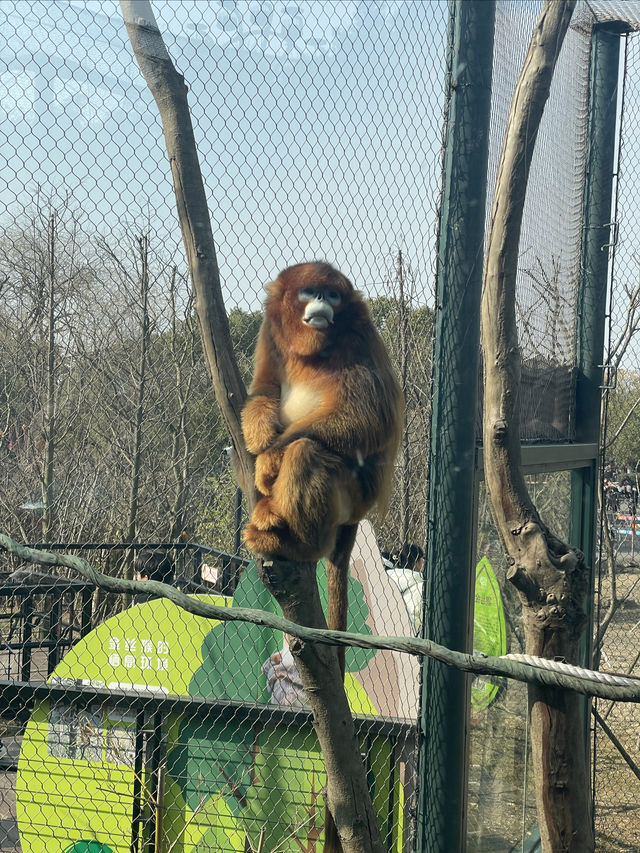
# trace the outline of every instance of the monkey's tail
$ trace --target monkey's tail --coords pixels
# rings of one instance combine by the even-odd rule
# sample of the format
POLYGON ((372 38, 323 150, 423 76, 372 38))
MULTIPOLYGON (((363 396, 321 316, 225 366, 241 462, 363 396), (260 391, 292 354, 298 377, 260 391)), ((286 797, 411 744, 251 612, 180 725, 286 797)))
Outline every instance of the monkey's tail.
MULTIPOLYGON (((350 558, 357 532, 357 525, 344 525, 339 529, 335 546, 330 556, 326 561, 326 566, 328 586, 328 627, 333 630, 346 630, 347 624, 348 600, 348 575, 350 558)), ((343 853, 336 825, 328 808, 325 808, 324 848, 322 853, 343 853)), ((338 659, 343 680, 345 675, 345 647, 340 645, 337 649, 338 659)))
MULTIPOLYGON (((328 629, 344 631, 347 627, 348 599, 348 577, 350 557, 355 541, 357 530, 357 525, 346 525, 339 528, 333 551, 326 561, 326 566, 328 586, 328 629)), ((338 646, 337 650, 343 681, 345 673, 345 646, 338 646)))

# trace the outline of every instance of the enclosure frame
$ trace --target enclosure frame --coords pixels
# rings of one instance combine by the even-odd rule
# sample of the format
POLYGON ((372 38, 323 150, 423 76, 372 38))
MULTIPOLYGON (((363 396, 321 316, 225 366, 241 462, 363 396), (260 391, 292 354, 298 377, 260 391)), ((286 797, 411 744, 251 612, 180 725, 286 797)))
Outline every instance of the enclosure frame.
MULTIPOLYGON (((474 430, 479 369, 479 310, 485 218, 486 144, 490 114, 490 76, 495 3, 452 0, 450 7, 452 33, 447 82, 448 105, 436 285, 436 329, 425 596, 423 617, 424 635, 455 650, 470 651, 472 636, 474 575, 479 487, 483 474, 483 448, 477 444, 474 430), (470 126, 475 134, 475 146, 468 145, 470 126), (436 602, 440 621, 436 623, 433 613, 436 602), (462 69, 457 80, 450 69, 462 69), (478 318, 473 329, 470 317, 478 318)), ((599 474, 600 406, 602 390, 604 338, 616 135, 617 96, 620 36, 628 27, 618 22, 593 25, 588 92, 588 151, 583 207, 583 227, 578 300, 575 435, 574 443, 522 445, 522 467, 524 475, 544 471, 571 471, 570 542, 583 551, 591 568, 587 606, 588 627, 581 650, 581 665, 590 666, 593 605, 597 478, 599 474)), ((469 677, 425 657, 422 666, 416 849, 422 853, 448 853, 465 850, 469 735, 469 677)), ((583 719, 586 745, 590 719, 590 702, 585 697, 583 719)), ((537 848, 534 831, 521 853, 537 848)))

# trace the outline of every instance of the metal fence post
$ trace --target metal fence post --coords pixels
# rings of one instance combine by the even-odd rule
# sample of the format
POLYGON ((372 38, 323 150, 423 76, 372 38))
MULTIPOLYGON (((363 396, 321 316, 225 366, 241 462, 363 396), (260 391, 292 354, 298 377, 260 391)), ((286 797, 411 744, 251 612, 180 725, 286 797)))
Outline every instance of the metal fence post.
POLYGON ((611 209, 616 129, 617 93, 620 40, 620 25, 595 25, 592 37, 589 106, 589 148, 584 200, 584 217, 581 276, 578 316, 577 351, 578 375, 576 393, 576 441, 599 442, 602 369, 608 275, 609 247, 612 241, 611 209))
MULTIPOLYGON (((577 328, 576 440, 599 444, 605 327, 610 245, 615 237, 611 222, 616 133, 617 96, 621 26, 616 24, 594 26, 591 49, 589 87, 589 147, 583 206, 583 240, 577 328)), ((596 499, 598 467, 595 461, 591 466, 571 472, 571 495, 570 540, 585 553, 587 564, 594 567, 596 499)), ((591 666, 592 655, 593 593, 586 598, 588 626, 583 638, 580 663, 591 666)), ((585 698, 583 704, 583 722, 586 736, 591 721, 589 712, 590 700, 585 698)), ((590 585, 593 591, 594 573, 592 569, 590 585)))
MULTIPOLYGON (((479 354, 479 311, 482 277, 495 3, 482 0, 455 0, 450 5, 450 52, 447 82, 447 116, 437 272, 433 404, 429 495, 428 540, 423 627, 424 635, 455 650, 468 650, 471 638, 474 549, 474 490, 479 354)), ((417 815, 417 850, 421 853, 454 853, 464 848, 468 699, 468 680, 461 672, 425 658, 423 662, 417 815)))
MULTIPOLYGON (((614 234, 611 221, 616 131, 617 93, 621 26, 614 24, 594 27, 592 38, 589 90, 589 148, 583 207, 584 213, 583 241, 577 331, 576 441, 599 443, 605 325, 610 245, 614 234)), ((597 471, 595 465, 574 472, 572 476, 571 511, 571 540, 583 550, 589 564, 593 566, 595 539, 595 495, 597 471)), ((583 664, 588 665, 591 659, 590 632, 586 633, 583 651, 583 664)), ((587 596, 589 623, 592 623, 592 596, 587 596)))

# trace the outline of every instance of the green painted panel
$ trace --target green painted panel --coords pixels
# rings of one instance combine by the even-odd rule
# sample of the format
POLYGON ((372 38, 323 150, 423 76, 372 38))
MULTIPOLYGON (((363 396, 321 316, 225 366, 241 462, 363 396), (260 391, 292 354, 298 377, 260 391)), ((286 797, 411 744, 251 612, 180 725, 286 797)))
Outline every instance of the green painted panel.
MULTIPOLYGON (((301 838, 310 852, 322 847, 324 768, 313 731, 272 725, 256 730, 250 722, 201 724, 196 715, 172 714, 166 722, 167 770, 164 802, 163 829, 167 847, 178 853, 214 850, 244 851, 246 837, 256 844, 261 825, 266 827, 264 851, 299 851, 301 838)), ((24 732, 16 784, 18 822, 23 853, 130 853, 134 782, 135 722, 133 715, 110 711, 98 705, 80 711, 58 704, 53 708, 45 701, 36 708, 24 732)), ((71 648, 50 677, 54 683, 90 683, 103 687, 181 697, 192 696, 260 702, 269 702, 262 665, 269 656, 282 648, 282 633, 243 623, 217 622, 191 615, 165 599, 140 603, 106 621, 71 648)), ((238 606, 275 609, 253 566, 244 573, 233 603, 238 606)), ((354 712, 376 715, 377 711, 360 683, 348 671, 345 685, 354 712)), ((368 611, 361 585, 353 581, 354 628, 363 631, 368 611)), ((377 799, 381 808, 388 803, 388 787, 381 778, 377 799)), ((367 665, 371 651, 350 660, 355 670, 367 665)), ((388 767, 388 744, 384 744, 377 765, 388 767)), ((231 606, 231 600, 213 596, 206 599, 223 606, 231 606)), ((319 571, 320 588, 326 587, 325 572, 319 571)))

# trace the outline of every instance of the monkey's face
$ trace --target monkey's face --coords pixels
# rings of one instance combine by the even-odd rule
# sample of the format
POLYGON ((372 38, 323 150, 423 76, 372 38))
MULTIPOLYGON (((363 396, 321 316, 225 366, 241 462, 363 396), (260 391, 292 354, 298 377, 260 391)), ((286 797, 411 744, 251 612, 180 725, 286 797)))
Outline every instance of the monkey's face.
POLYGON ((283 294, 282 316, 285 321, 283 328, 284 344, 289 351, 304 356, 311 356, 322 353, 339 332, 340 320, 348 302, 348 297, 333 286, 316 283, 311 283, 303 286, 285 290, 283 294))
POLYGON ((347 278, 327 264, 314 262, 291 267, 281 273, 268 288, 267 313, 280 350, 303 356, 311 356, 321 353, 335 337, 344 334, 342 327, 350 305, 356 295, 352 285, 347 278))
POLYGON ((315 329, 326 330, 334 321, 334 316, 342 301, 342 297, 337 289, 308 286, 299 290, 297 294, 298 301, 302 303, 304 307, 302 318, 303 323, 315 329))

